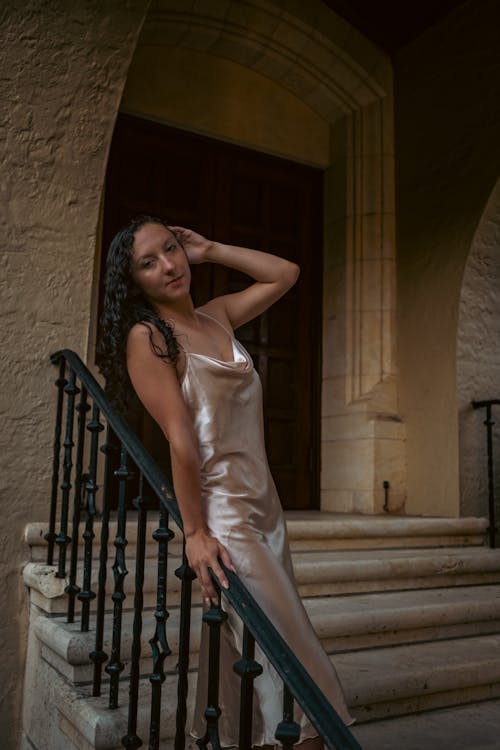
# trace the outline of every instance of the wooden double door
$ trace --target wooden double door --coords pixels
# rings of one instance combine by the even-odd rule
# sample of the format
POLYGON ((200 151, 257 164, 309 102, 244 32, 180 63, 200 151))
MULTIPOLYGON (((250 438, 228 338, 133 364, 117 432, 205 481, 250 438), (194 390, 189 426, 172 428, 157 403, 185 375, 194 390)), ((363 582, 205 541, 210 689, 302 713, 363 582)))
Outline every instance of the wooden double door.
MULTIPOLYGON (((263 315, 238 330, 237 335, 251 355, 263 384, 265 436, 270 465, 284 509, 309 509, 317 507, 319 492, 319 444, 322 280, 322 171, 124 114, 117 119, 108 165, 103 228, 103 248, 107 249, 115 232, 137 214, 160 216, 173 224, 190 227, 205 235, 227 243, 273 252, 298 263, 302 271, 297 285, 263 315)), ((192 295, 197 307, 214 296, 241 289, 252 281, 245 275, 221 266, 205 264, 193 267, 192 295)), ((157 460, 165 464, 167 449, 159 431, 145 415, 140 427, 144 441, 157 460)))

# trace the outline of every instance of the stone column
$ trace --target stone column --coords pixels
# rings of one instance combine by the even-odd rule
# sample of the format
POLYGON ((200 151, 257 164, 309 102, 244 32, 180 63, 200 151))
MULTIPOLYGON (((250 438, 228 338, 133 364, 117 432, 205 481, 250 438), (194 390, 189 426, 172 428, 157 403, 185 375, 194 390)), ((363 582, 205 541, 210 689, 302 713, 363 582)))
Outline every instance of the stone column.
POLYGON ((325 237, 322 436, 322 509, 342 512, 379 513, 384 511, 384 481, 389 482, 388 510, 403 511, 405 499, 405 444, 404 427, 398 415, 395 339, 395 286, 394 169, 392 97, 387 96, 358 109, 331 126, 331 165, 326 175, 325 194, 325 237))

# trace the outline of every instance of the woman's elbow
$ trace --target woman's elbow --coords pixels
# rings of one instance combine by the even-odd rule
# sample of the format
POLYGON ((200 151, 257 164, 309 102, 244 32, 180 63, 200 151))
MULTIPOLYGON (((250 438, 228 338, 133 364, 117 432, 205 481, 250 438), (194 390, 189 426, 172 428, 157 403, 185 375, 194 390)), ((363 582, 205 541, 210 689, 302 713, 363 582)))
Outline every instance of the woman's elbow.
POLYGON ((199 449, 198 444, 194 436, 188 435, 173 434, 169 440, 170 453, 172 462, 179 465, 189 468, 199 467, 200 463, 199 449))
POLYGON ((292 287, 297 281, 299 277, 300 273, 300 266, 295 263, 290 261, 288 264, 285 277, 288 287, 292 287))

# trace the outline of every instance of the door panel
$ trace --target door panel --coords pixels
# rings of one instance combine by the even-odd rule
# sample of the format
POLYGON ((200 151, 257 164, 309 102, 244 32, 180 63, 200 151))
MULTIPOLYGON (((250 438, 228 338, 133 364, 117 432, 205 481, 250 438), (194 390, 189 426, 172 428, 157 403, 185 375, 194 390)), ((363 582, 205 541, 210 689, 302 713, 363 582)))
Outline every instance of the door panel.
MULTIPOLYGON (((113 234, 135 214, 144 213, 161 216, 175 224, 187 226, 226 243, 270 251, 300 264, 301 274, 298 284, 269 310, 237 331, 237 335, 250 352, 263 383, 265 436, 271 468, 284 508, 306 509, 318 506, 319 462, 319 424, 322 245, 321 231, 322 173, 318 170, 122 114, 117 121, 108 167, 103 238, 103 247, 108 247, 113 234)), ((211 297, 244 288, 252 281, 242 273, 219 266, 205 264, 193 267, 193 299, 198 306, 211 297)), ((137 416, 144 440, 159 462, 165 462, 166 447, 158 430, 147 416, 137 416)))

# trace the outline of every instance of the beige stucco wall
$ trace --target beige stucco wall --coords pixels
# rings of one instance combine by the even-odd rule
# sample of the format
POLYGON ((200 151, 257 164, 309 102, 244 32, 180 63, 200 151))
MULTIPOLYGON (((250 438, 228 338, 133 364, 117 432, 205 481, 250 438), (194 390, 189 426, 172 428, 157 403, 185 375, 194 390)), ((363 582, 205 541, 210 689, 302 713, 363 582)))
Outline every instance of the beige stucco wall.
POLYGON ((85 354, 89 327, 89 313, 97 220, 109 144, 127 69, 147 4, 146 0, 88 2, 84 0, 54 0, 50 3, 12 1, 2 8, 2 42, 0 49, 3 99, 8 102, 2 122, 2 246, 3 258, 0 359, 2 364, 1 501, 2 519, 1 542, 0 635, 2 654, 0 689, 2 749, 17 748, 27 619, 27 603, 20 573, 28 552, 23 543, 23 529, 29 521, 47 519, 51 457, 54 373, 47 361, 49 353, 65 345, 85 354))
POLYGON ((396 128, 398 287, 401 414, 407 425, 408 454, 408 512, 457 515, 459 511, 459 461, 456 374, 456 347, 459 301, 463 272, 474 234, 490 193, 497 179, 500 161, 500 79, 498 75, 498 4, 493 0, 477 0, 460 7, 441 23, 404 49, 395 59, 395 124, 396 128))

